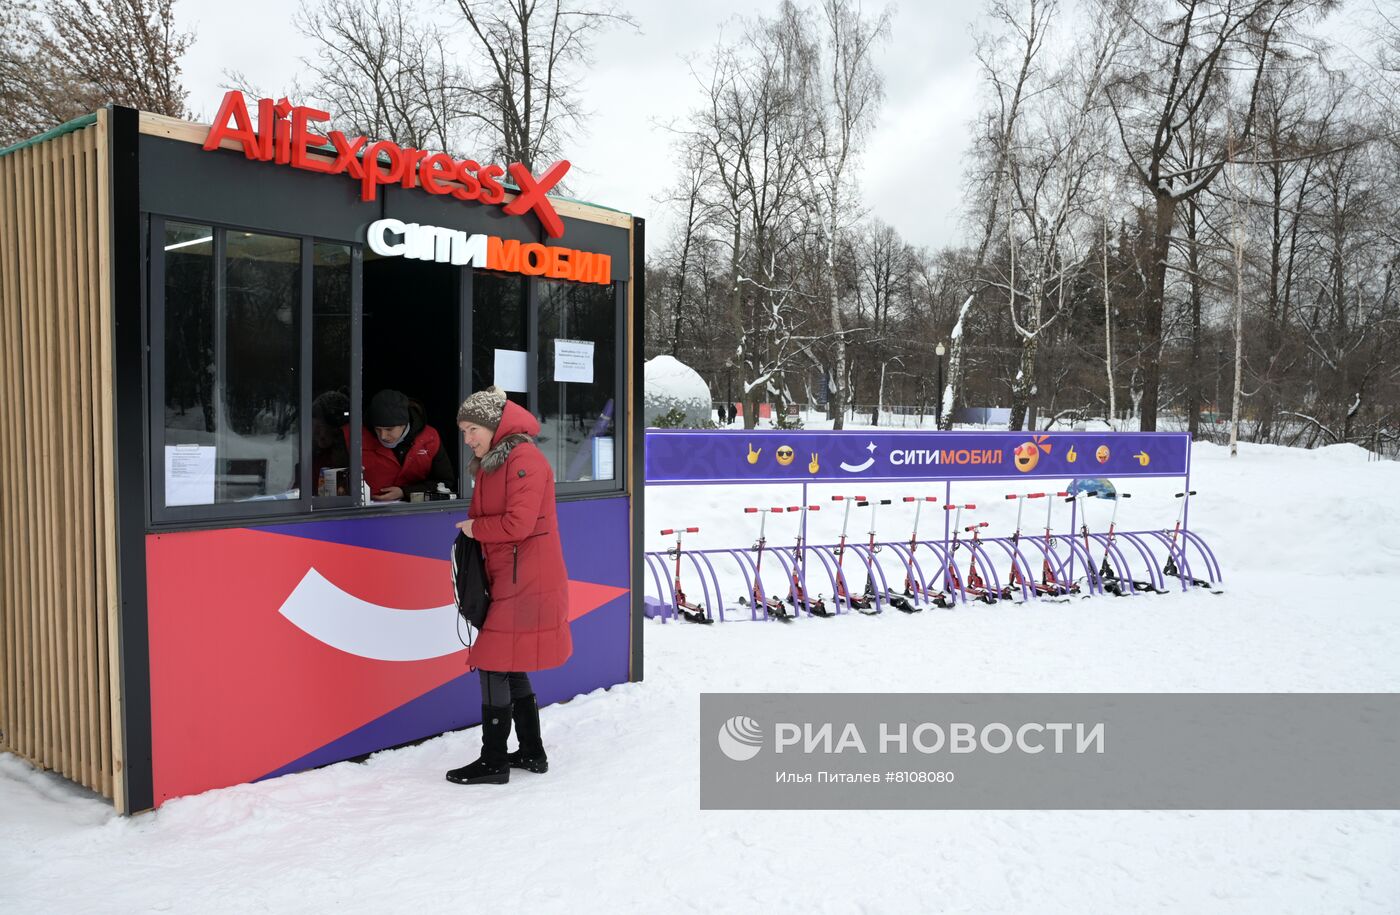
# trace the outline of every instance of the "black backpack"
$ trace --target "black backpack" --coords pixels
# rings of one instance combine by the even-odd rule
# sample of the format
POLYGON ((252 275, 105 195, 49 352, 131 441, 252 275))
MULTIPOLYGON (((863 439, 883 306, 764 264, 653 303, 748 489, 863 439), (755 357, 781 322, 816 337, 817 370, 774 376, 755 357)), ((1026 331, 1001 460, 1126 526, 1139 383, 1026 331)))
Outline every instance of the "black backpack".
POLYGON ((455 603, 460 617, 478 631, 482 628, 490 605, 490 597, 487 585, 482 550, 479 542, 459 531, 453 545, 451 559, 455 603))

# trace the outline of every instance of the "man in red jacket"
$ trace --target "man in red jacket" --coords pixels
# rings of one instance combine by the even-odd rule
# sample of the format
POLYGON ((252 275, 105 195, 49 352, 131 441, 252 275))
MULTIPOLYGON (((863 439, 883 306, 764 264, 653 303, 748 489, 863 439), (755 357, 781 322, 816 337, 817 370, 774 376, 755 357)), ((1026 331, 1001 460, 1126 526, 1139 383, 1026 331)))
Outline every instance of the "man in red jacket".
POLYGON ((375 502, 404 501, 410 493, 433 491, 442 483, 450 490, 454 487, 455 477, 451 461, 436 430, 426 424, 422 408, 399 391, 387 388, 377 393, 370 402, 366 411, 367 428, 362 431, 361 443, 364 479, 375 502))
POLYGON ((482 752, 478 761, 447 773, 448 780, 462 784, 507 783, 512 766, 543 774, 549 766, 540 736, 538 705, 526 672, 557 667, 571 657, 572 645, 569 623, 568 580, 558 531, 553 470, 533 441, 541 427, 528 411, 507 399, 504 391, 494 387, 472 394, 459 408, 458 425, 474 456, 471 466, 475 481, 468 519, 456 526, 481 544, 491 602, 480 634, 470 651, 470 663, 479 670, 483 703, 482 752), (507 754, 507 744, 513 720, 519 741, 519 751, 507 754))

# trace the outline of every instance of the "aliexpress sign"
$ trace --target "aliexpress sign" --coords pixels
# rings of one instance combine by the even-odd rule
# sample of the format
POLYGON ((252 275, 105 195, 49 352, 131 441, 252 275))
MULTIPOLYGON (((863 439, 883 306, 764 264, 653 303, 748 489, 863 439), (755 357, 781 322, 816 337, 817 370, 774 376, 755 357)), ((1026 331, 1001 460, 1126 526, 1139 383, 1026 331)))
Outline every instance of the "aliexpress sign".
POLYGON ((550 238, 563 237, 564 225, 545 194, 569 171, 570 163, 561 159, 537 178, 521 163, 513 163, 507 168, 520 193, 507 202, 505 188, 497 181, 508 170, 494 164, 483 166, 472 160, 455 160, 449 155, 399 146, 391 141, 368 142, 365 136, 348 139, 341 131, 330 131, 323 137, 311 131, 313 123, 329 121, 329 113, 305 106, 293 106, 285 97, 275 102, 268 97, 257 101, 257 130, 253 126, 246 101, 239 90, 228 91, 202 148, 216 150, 225 139, 240 143, 247 158, 329 174, 346 174, 360 182, 362 201, 375 201, 378 186, 396 184, 404 188, 420 187, 429 194, 449 195, 459 200, 502 206, 507 215, 520 215, 533 210, 550 238), (326 159, 312 149, 329 143, 335 149, 335 159, 326 159))

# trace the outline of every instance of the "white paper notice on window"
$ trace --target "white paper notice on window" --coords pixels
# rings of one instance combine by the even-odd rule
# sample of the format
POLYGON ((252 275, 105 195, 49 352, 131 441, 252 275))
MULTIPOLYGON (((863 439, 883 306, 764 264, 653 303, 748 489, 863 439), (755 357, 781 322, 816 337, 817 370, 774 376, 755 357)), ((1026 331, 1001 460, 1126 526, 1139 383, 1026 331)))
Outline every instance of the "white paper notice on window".
POLYGON ((587 341, 563 339, 555 339, 555 358, 554 381, 559 382, 567 382, 592 384, 594 379, 593 366, 595 345, 593 341, 587 341))
POLYGON ((528 352, 503 349, 494 349, 494 384, 509 392, 528 392, 528 352))
POLYGON ((213 504, 215 500, 215 446, 190 445, 166 445, 165 450, 165 504, 169 506, 213 504))

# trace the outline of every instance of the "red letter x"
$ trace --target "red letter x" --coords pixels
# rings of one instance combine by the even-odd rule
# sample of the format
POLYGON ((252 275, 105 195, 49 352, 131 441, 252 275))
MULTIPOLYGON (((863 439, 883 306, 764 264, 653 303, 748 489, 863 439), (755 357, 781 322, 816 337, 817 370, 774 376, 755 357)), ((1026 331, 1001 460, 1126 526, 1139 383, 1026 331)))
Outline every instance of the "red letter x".
POLYGON ((514 163, 509 166, 509 171, 520 190, 518 195, 502 209, 509 215, 520 215, 533 208, 549 237, 559 238, 564 235, 564 224, 545 196, 546 192, 558 183, 571 166, 567 160, 561 160, 548 168, 537 181, 521 163, 514 163))

